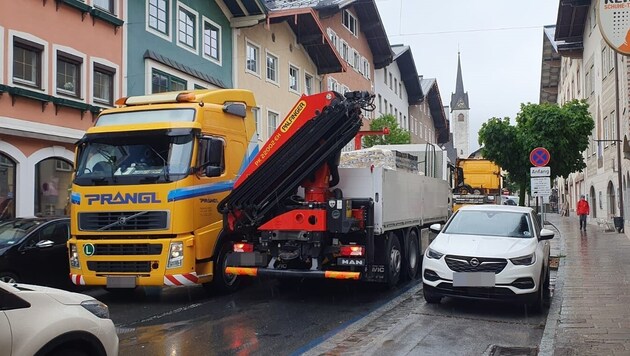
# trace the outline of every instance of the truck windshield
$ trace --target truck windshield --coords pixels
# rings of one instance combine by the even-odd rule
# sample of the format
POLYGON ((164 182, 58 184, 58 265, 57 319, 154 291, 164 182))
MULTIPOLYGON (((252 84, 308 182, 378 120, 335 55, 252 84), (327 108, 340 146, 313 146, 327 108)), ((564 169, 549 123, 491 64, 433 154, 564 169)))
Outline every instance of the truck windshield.
POLYGON ((193 144, 193 135, 190 131, 186 134, 174 135, 164 130, 159 131, 128 133, 86 136, 79 146, 77 170, 74 183, 80 185, 103 185, 163 183, 181 179, 189 175, 193 144))

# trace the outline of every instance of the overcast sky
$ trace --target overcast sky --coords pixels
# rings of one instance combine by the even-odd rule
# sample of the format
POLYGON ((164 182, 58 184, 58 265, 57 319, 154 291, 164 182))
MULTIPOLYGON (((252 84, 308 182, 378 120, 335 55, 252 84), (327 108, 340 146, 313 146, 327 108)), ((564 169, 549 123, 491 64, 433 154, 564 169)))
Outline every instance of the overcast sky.
POLYGON ((452 0, 448 1, 426 0, 375 0, 391 44, 403 44, 411 46, 418 73, 426 78, 437 78, 443 105, 449 105, 451 93, 455 91, 457 65, 457 52, 460 51, 464 89, 469 94, 470 116, 470 153, 478 148, 478 131, 482 124, 492 117, 510 117, 513 125, 521 103, 539 103, 543 29, 544 25, 555 25, 560 0, 534 0, 520 1, 498 0, 452 0))

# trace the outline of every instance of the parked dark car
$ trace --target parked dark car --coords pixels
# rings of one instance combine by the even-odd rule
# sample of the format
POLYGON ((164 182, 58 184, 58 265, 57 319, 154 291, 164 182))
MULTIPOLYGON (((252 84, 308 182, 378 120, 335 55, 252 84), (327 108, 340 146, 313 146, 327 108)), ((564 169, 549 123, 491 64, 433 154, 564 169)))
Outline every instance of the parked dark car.
POLYGON ((41 285, 67 289, 73 287, 69 277, 69 263, 66 243, 70 236, 69 225, 71 220, 67 217, 35 217, 31 218, 16 218, 0 223, 0 281, 11 283, 16 282, 41 285))

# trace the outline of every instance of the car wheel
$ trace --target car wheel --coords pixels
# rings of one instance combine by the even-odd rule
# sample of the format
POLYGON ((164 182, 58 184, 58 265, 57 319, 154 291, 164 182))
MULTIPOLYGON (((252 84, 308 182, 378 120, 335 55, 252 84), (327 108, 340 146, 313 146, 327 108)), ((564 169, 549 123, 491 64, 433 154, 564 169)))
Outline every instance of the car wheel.
POLYGON ((416 230, 412 230, 409 234, 409 246, 405 260, 405 277, 410 280, 415 279, 419 268, 420 262, 419 250, 418 243, 418 238, 416 230))
POLYGON ((435 292, 433 288, 433 287, 423 283, 423 294, 425 301, 429 304, 438 304, 441 302, 442 296, 435 292))
POLYGON ((542 312, 542 311, 544 307, 544 276, 542 272, 539 280, 538 287, 539 285, 538 291, 537 289, 535 300, 529 304, 529 308, 534 312, 542 312))
POLYGON ((226 274, 225 270, 227 266, 227 258, 231 250, 231 244, 226 242, 223 245, 217 256, 214 266, 214 274, 212 282, 208 283, 204 283, 204 287, 209 291, 221 293, 229 293, 237 290, 240 284, 241 279, 238 275, 226 274))
POLYGON ((548 266, 547 268, 543 285, 543 304, 545 307, 549 307, 551 303, 550 279, 550 270, 548 266))
POLYGON ((83 350, 72 347, 62 347, 64 346, 57 348, 50 353, 51 356, 88 356, 91 354, 90 353, 83 350))
POLYGON ((400 243, 398 239, 395 235, 390 233, 388 236, 388 240, 386 252, 388 271, 387 273, 388 279, 387 283, 389 287, 393 287, 398 284, 400 278, 402 267, 402 255, 401 250, 400 243))
POLYGON ((0 272, 0 281, 11 284, 14 283, 19 283, 20 281, 18 277, 14 274, 9 272, 0 272))

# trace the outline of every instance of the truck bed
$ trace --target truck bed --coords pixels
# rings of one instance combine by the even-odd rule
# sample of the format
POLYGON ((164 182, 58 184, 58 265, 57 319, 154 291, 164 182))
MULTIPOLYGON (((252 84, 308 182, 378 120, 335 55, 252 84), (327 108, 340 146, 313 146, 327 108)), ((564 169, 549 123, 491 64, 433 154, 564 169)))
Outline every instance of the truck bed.
POLYGON ((340 182, 337 187, 342 190, 345 198, 372 198, 374 202, 374 216, 375 222, 374 233, 378 235, 390 230, 417 225, 424 226, 436 222, 446 222, 448 215, 448 205, 449 187, 447 182, 438 178, 427 177, 419 174, 396 170, 388 170, 381 167, 371 168, 339 168, 340 182))

